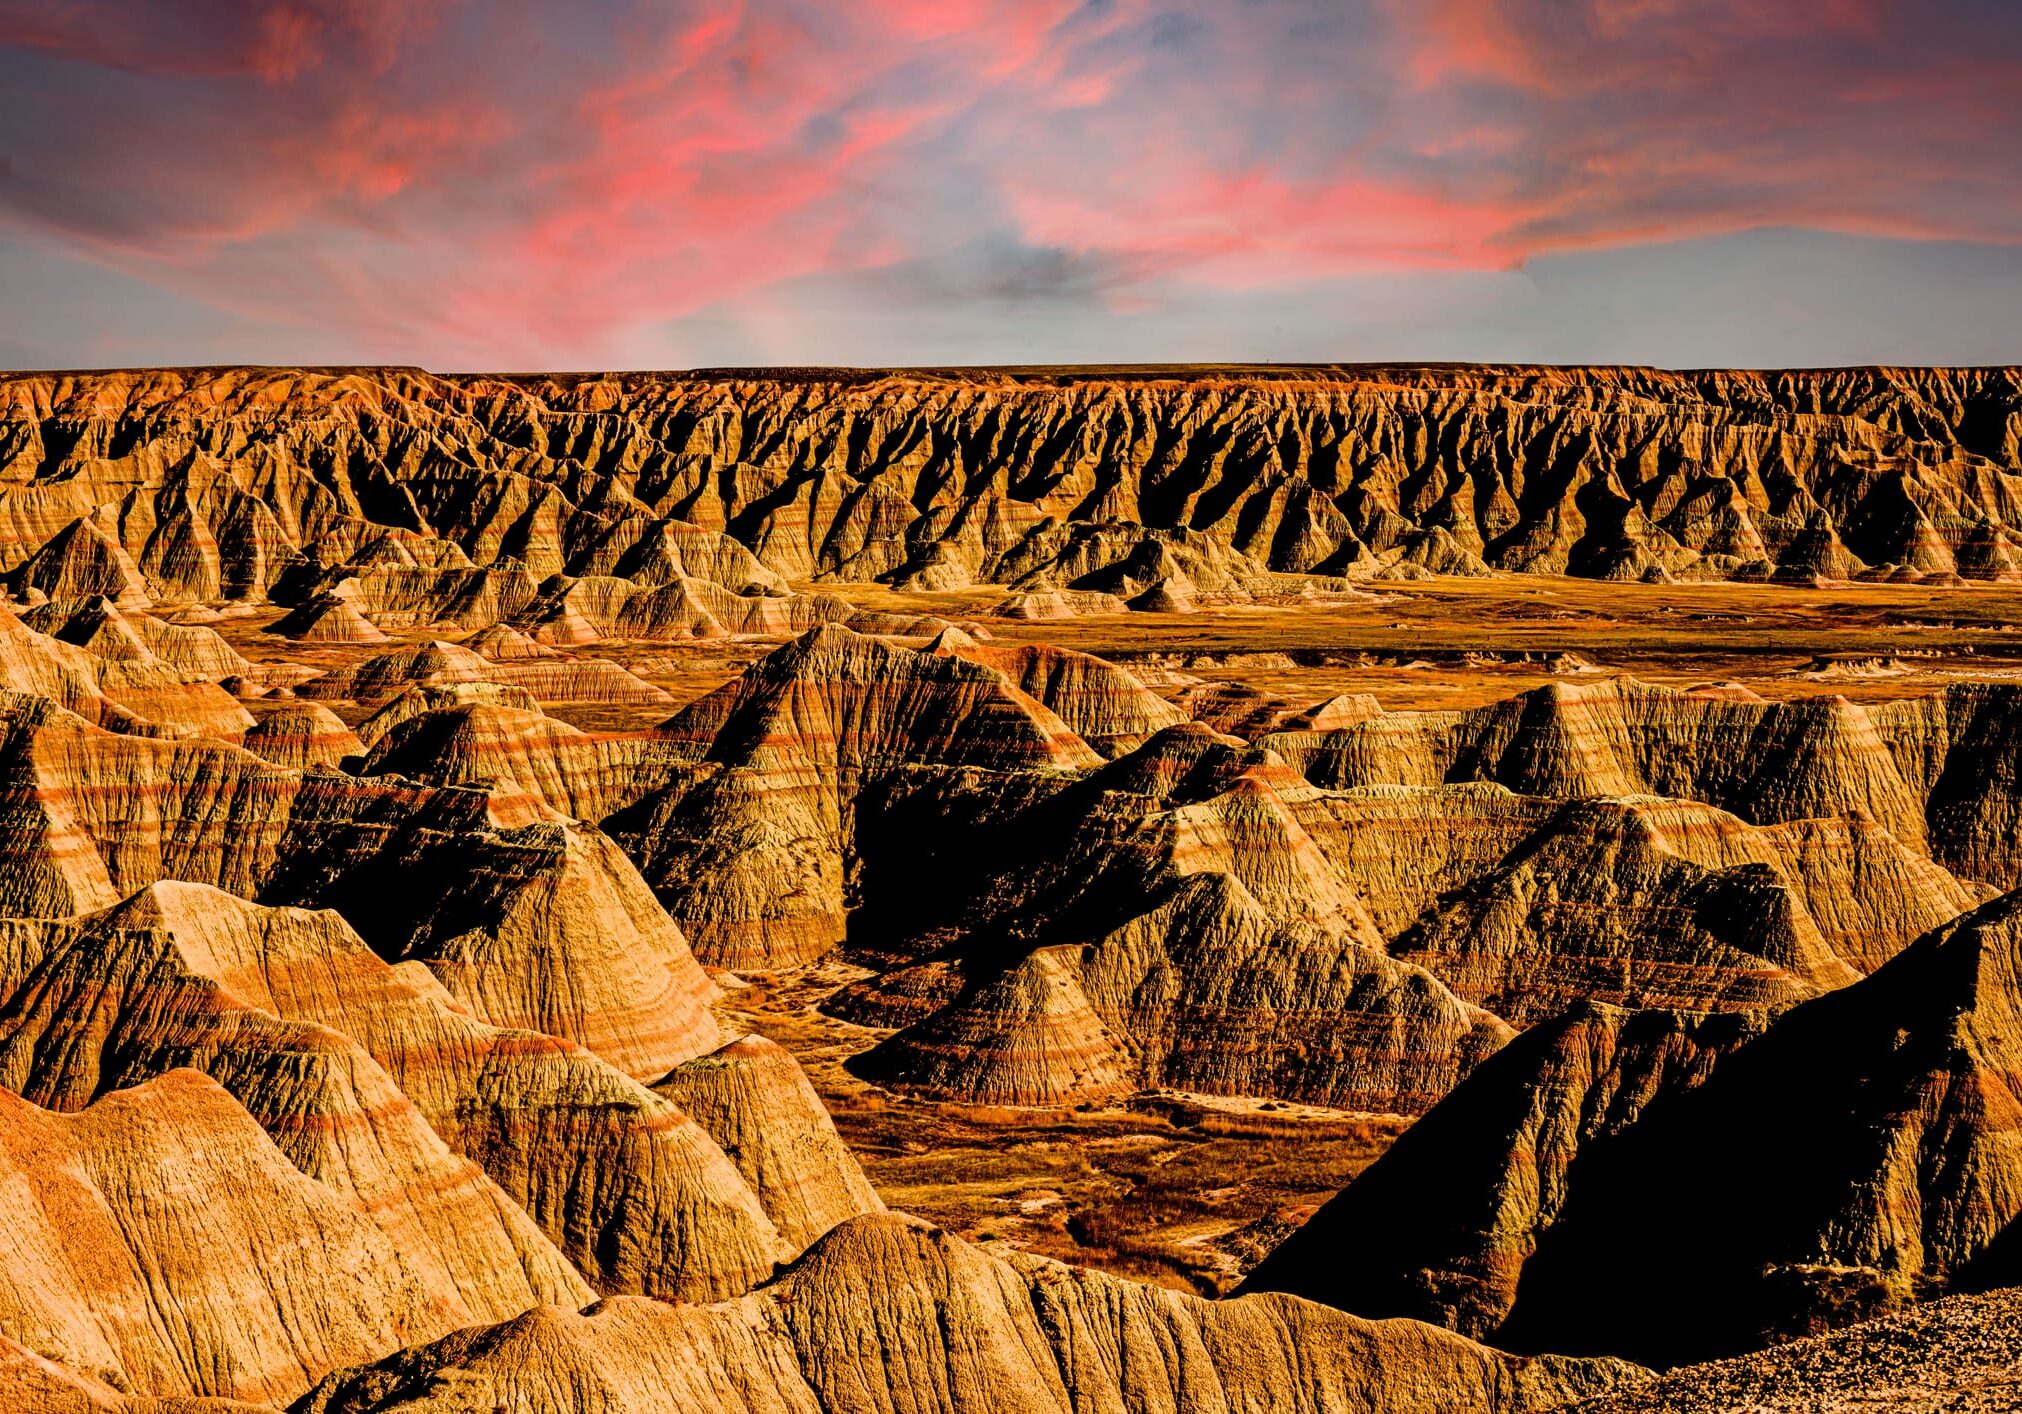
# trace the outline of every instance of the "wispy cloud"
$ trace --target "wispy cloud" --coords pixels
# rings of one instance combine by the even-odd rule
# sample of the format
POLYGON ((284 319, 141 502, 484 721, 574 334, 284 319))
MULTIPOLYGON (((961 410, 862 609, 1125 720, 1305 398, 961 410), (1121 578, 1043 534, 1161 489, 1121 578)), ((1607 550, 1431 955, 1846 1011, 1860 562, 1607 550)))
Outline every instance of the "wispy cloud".
POLYGON ((909 299, 1064 304, 1121 312, 1199 292, 1275 291, 1391 270, 1507 271, 1545 255, 1779 225, 1904 240, 2022 243, 2022 8, 1992 0, 1829 0, 1789 7, 1730 0, 1248 0, 1242 5, 1154 0, 692 0, 672 6, 560 0, 0 0, 0 220, 20 233, 232 316, 346 336, 362 355, 451 363, 601 363, 635 346, 640 331, 828 276, 909 299))

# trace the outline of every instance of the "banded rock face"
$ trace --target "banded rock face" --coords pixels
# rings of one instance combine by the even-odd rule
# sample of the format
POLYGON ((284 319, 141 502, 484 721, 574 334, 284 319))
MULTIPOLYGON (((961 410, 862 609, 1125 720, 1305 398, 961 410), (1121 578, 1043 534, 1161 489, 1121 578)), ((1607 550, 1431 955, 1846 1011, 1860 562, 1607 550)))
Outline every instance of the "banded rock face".
MULTIPOLYGON (((86 1377, 155 1396, 210 1394, 278 1404, 298 1396, 327 1369, 446 1334, 486 1313, 441 1282, 387 1231, 398 1219, 372 1212, 373 1199, 301 1174, 222 1088, 192 1071, 174 1071, 139 1087, 106 1096, 78 1115, 52 1115, 10 1093, 0 1092, 0 1161, 12 1199, 0 1211, 7 1238, 0 1262, 0 1326, 10 1341, 86 1377)), ((52 1376, 31 1366, 26 1375, 46 1390, 52 1376)), ((19 1366, 0 1375, 11 1396, 19 1366)))
POLYGON ((707 1007, 716 992, 637 873, 608 839, 553 818, 500 825, 487 792, 288 770, 230 746, 206 741, 162 741, 107 733, 36 699, 16 698, 0 745, 0 788, 7 803, 7 848, 0 860, 0 900, 15 915, 63 916, 107 907, 126 894, 164 878, 204 883, 262 902, 336 907, 384 956, 422 961, 472 1014, 494 1025, 535 1030, 577 1041, 636 1078, 649 1081, 724 1040, 707 1007))
POLYGON ((199 1397, 158 1397, 123 1393, 109 1384, 46 1359, 0 1335, 0 1391, 17 1414, 270 1414, 271 1406, 199 1397))
POLYGON ((867 925, 904 966, 850 987, 827 1005, 848 1020, 907 1027, 859 1062, 867 1076, 944 1095, 1024 1103, 1073 1103, 1157 1083, 1365 1108, 1423 1110, 1511 1032, 1579 1001, 1731 1009, 1790 1003, 1855 980, 1918 934, 1986 897, 1868 823, 1828 819, 1757 828, 1713 808, 1667 799, 1557 802, 1480 784, 1318 791, 1266 753, 1194 727, 1165 732, 1142 749, 1053 792, 1010 802, 973 778, 910 776, 875 802, 885 818, 875 829, 860 818, 867 925), (935 841, 924 861, 912 841, 935 841))
POLYGON ((1623 678, 1584 684, 1554 683, 1504 702, 1465 712, 1389 713, 1338 731, 1271 733, 1259 739, 1316 784, 1335 787, 1487 780, 1527 793, 1564 797, 1666 796, 1713 804, 1759 824, 1839 816, 1870 821, 1963 877, 2009 888, 2022 881, 2022 857, 2015 842, 2015 792, 2001 787, 2022 760, 2022 714, 2016 689, 2006 684, 1963 683, 1935 696, 1864 706, 1833 696, 1772 703, 1728 691, 1679 692, 1623 678))
POLYGON ((741 592, 711 580, 679 575, 666 581, 643 584, 631 579, 607 575, 572 578, 560 575, 544 583, 538 597, 514 615, 513 622, 543 644, 579 645, 602 641, 672 642, 745 637, 792 637, 829 622, 863 632, 918 635, 935 633, 945 622, 932 616, 898 615, 859 610, 846 600, 831 594, 792 594, 773 581, 741 592))
POLYGON ((299 685, 297 695, 316 700, 351 700, 375 708, 408 689, 432 690, 482 684, 524 690, 538 702, 549 704, 576 702, 647 706, 672 703, 668 694, 612 662, 549 657, 491 660, 464 646, 439 640, 396 648, 299 685))
POLYGON ((1661 1097, 1703 1082, 1720 1060, 1763 1031, 1770 1015, 1760 1010, 1714 1014, 1653 1010, 1636 1012, 1588 1002, 1531 1028, 1483 1064, 1247 1275, 1241 1290, 1288 1292, 1371 1317, 1411 1316, 1491 1341, 1513 1303, 1525 1266, 1565 1205, 1571 1167, 1586 1146, 1622 1132, 1661 1097))
POLYGON ((883 1211, 883 1205, 849 1152, 808 1079, 790 1053, 763 1037, 748 1035, 674 1069, 652 1088, 677 1103, 723 1147, 789 1245, 797 1253, 840 1223, 856 1215, 883 1211))
MULTIPOLYGON (((89 1011, 109 1033, 90 1050, 120 1056, 120 1075, 95 1079, 97 1089, 175 1065, 195 1065, 218 1077, 312 1175, 338 1162, 360 1172, 360 1159, 311 1155, 329 1119, 318 1112, 299 1119, 267 1089, 267 1067, 227 1072, 238 1054, 276 1048, 300 1089, 317 1066, 363 1071, 349 1049, 302 1047, 294 1022, 323 1028, 359 1045, 449 1149, 477 1163, 599 1289, 705 1300, 749 1289, 816 1234, 784 1246, 758 1200, 707 1133, 670 1104, 570 1041, 487 1026, 461 1011, 423 967, 384 963, 334 912, 260 907, 202 885, 159 882, 79 930, 24 978, 42 994, 0 1048, 0 1059, 25 1063, 0 1072, 30 1097, 67 1108, 93 1082, 79 1048, 80 1022, 63 1009, 78 989, 57 993, 54 977, 83 968, 98 987, 89 1011), (227 1023, 235 1039, 212 1046, 204 1037, 227 1023), (216 1018, 187 1017, 199 997, 216 1018), (135 1015, 160 1018, 152 1027, 129 1022, 135 1015)), ((846 1153, 806 1154, 800 1177, 815 1188, 861 1181, 846 1153)), ((373 1093, 394 1110, 406 1110, 374 1078, 373 1093)), ((314 1088, 332 1094, 343 1083, 332 1079, 314 1088)))
POLYGON ((1862 982, 1799 1007, 1719 1065, 1703 1085, 1648 1113, 1576 1174, 1556 1230, 1527 1270, 1502 1335, 1515 1342, 1638 1352, 1665 1361, 1731 1352, 1811 1321, 1821 1309, 1858 1313, 1951 1281, 1974 1285, 2014 1280, 2017 1216, 2022 1213, 2022 1108, 2013 1083, 2022 1060, 2022 897, 2010 894, 1934 931, 1862 982))
POLYGON ((0 612, 0 690, 42 695, 94 721, 118 730, 164 736, 204 733, 234 740, 252 725, 252 718, 215 683, 194 679, 150 651, 145 656, 105 658, 89 650, 36 631, 12 612, 0 612))
POLYGON ((589 1287, 520 1209, 474 1164, 450 1151, 391 1077, 350 1038, 313 1022, 282 1018, 235 995, 204 969, 203 938, 185 926, 199 957, 194 966, 151 898, 143 894, 127 906, 73 923, 47 923, 33 944, 16 932, 17 962, 0 1016, 0 1086, 48 1109, 79 1110, 108 1094, 180 1068, 200 1070, 231 1094, 304 1174, 351 1194, 424 1281, 452 1325, 504 1317, 539 1301, 588 1299, 589 1287))
POLYGON ((390 726, 379 735, 358 770, 364 776, 401 775, 446 784, 496 783, 494 798, 523 793, 527 802, 516 811, 526 819, 540 819, 547 812, 596 823, 681 772, 671 758, 648 737, 592 735, 539 712, 483 703, 428 709, 390 726))
POLYGON ((390 637, 364 614, 353 599, 333 594, 322 594, 305 601, 271 627, 272 631, 295 642, 306 644, 371 644, 391 641, 390 637))
POLYGON ((2021 896, 2005 895, 1924 936, 1866 979, 1766 1019, 1584 1009, 1531 1031, 1482 1067, 1251 1276, 1248 1289, 1286 1289, 1375 1314, 1416 1313, 1515 1347, 1606 1351, 1661 1363, 1708 1358, 1859 1316, 1941 1288, 2013 1282, 2022 1224, 2022 1104, 2016 1101, 2021 896))
POLYGON ((1101 760, 1051 708, 1022 690, 998 668, 947 652, 913 650, 827 625, 782 648, 661 726, 656 737, 665 758, 693 769, 607 818, 604 827, 623 845, 707 962, 728 967, 779 967, 805 962, 833 948, 845 937, 844 858, 852 846, 856 797, 869 782, 919 763, 1054 775, 1086 769, 1101 760))
POLYGON ((949 629, 936 638, 931 648, 997 669, 1020 690, 1055 712, 1081 739, 1105 757, 1113 757, 1140 746, 1158 732, 1184 721, 1184 714, 1152 692, 1129 671, 1092 655, 1038 643, 1003 649, 980 644, 959 629, 949 629))
POLYGON ((1218 1303, 1019 1255, 1002 1260, 911 1220, 871 1215, 843 1221, 773 1284, 715 1305, 666 1305, 640 1297, 611 1297, 581 1312, 551 1305, 448 1333, 403 1258, 344 1193, 298 1174, 222 1091, 201 1077, 177 1071, 64 1118, 0 1094, 0 1160, 32 1197, 3 1215, 12 1225, 0 1262, 0 1395, 19 1405, 132 1410, 132 1414, 213 1414, 213 1405, 174 1398, 228 1393, 317 1413, 507 1407, 560 1414, 659 1409, 813 1410, 930 1407, 956 1411, 1104 1409, 1349 1411, 1542 1409, 1642 1377, 1621 1362, 1512 1357, 1417 1322, 1371 1322, 1281 1296, 1218 1303))
POLYGON ((123 612, 107 598, 100 597, 79 601, 52 601, 36 607, 23 616, 23 622, 35 630, 86 649, 105 662, 151 662, 163 664, 193 679, 215 681, 251 673, 251 665, 214 631, 203 626, 168 623, 147 613, 123 612))
POLYGON ((278 765, 301 771, 317 765, 339 767, 345 760, 364 755, 364 747, 358 736, 333 711, 315 702, 295 703, 262 714, 243 740, 245 749, 278 765))
POLYGON ((2008 369, 1665 373, 1643 369, 1318 367, 1295 369, 1056 374, 631 375, 601 378, 443 378, 414 371, 215 370, 12 376, 0 388, 0 444, 10 488, 0 500, 1 564, 54 598, 90 593, 170 601, 259 596, 306 563, 357 582, 373 611, 482 627, 550 574, 621 576, 652 589, 680 573, 739 589, 765 575, 1098 592, 1169 608, 1292 574, 1525 571, 1623 578, 1997 577, 2014 574, 2022 512, 2004 478, 2017 468, 2022 392, 2008 369))
POLYGON ((1213 1414, 1266 1407, 1310 1414, 1467 1408, 1491 1411, 1539 1409, 1637 1377, 1622 1364, 1510 1357, 1415 1322, 1372 1323, 1277 1296, 1218 1303, 1031 1258, 996 1259, 948 1235, 895 1218, 865 1217, 836 1228, 779 1282, 733 1304, 679 1309, 620 1298, 578 1315, 544 1310, 493 1329, 460 1333, 363 1369, 329 1376, 301 1406, 303 1414, 355 1414, 502 1407, 556 1414, 692 1408, 768 1414, 812 1414, 819 1410, 933 1409, 952 1414, 1058 1414, 1084 1408, 1213 1414))
POLYGON ((572 818, 599 821, 629 850, 709 962, 742 967, 793 965, 826 951, 843 937, 841 889, 858 791, 886 774, 920 765, 985 765, 996 771, 1058 773, 1088 767, 1099 759, 1051 704, 1070 714, 1113 753, 1176 721, 1178 714, 1125 672, 1088 655, 1041 647, 997 651, 950 630, 921 653, 837 628, 824 628, 783 649, 648 736, 597 737, 539 715, 480 706, 431 712, 384 730, 363 769, 369 774, 392 771, 444 783, 498 781, 572 818))

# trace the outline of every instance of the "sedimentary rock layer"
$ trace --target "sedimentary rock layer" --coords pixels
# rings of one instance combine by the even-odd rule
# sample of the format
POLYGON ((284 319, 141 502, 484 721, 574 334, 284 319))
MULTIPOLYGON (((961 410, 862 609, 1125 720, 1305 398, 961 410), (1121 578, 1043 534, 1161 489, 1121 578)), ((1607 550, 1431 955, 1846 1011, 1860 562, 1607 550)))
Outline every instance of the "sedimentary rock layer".
POLYGON ((119 602, 261 597, 285 581, 355 596, 364 614, 481 625, 526 606, 548 576, 614 576, 651 589, 687 576, 740 590, 788 579, 888 580, 931 589, 996 582, 1043 594, 1072 589, 1171 610, 1233 594, 1283 593, 1273 574, 1537 571, 1621 578, 2014 577, 2022 513, 2005 481, 2022 458, 2022 392, 2013 369, 1665 373, 1644 369, 1318 367, 1070 374, 953 373, 444 378, 411 370, 316 372, 225 370, 13 376, 0 385, 1 566, 49 598, 100 594, 119 602))
POLYGON ((1682 692, 1617 678, 1590 683, 1558 682, 1470 712, 1390 712, 1339 730, 1274 732, 1258 739, 1318 785, 1337 786, 1490 780, 1527 793, 1564 797, 1655 795, 1705 802, 1759 823, 1834 817, 1871 821, 1963 877, 2007 887, 2022 883, 2022 835, 2014 828, 2017 796, 2000 783, 2014 779, 2022 753, 2022 708, 2010 683, 1959 683, 1941 694, 1862 706, 1837 696, 1768 702, 1732 688, 1682 692))
POLYGON ((1019 799, 976 777, 911 773, 856 809, 866 932, 909 965, 856 985, 829 1004, 840 1016, 907 1028, 863 1058, 863 1074, 941 1094, 1023 1103, 1073 1103, 1153 1083, 1360 1107, 1422 1110, 1511 1031, 1584 1000, 1728 1010, 1794 1002, 1857 979, 1920 933, 1986 897, 1870 823, 1839 818, 1754 827, 1712 807, 1651 797, 1565 802, 1479 784, 1314 789, 1270 754, 1193 726, 1167 731, 1128 755, 1055 791, 1019 799))
POLYGON ((685 1309, 620 1298, 577 1314, 542 1310, 500 1327, 460 1333, 366 1368, 328 1377, 302 1405, 303 1414, 366 1414, 502 1407, 552 1414, 618 1410, 709 1409, 754 1414, 814 1414, 818 1411, 932 1408, 952 1414, 1057 1414, 1073 1409, 1133 1409, 1155 1414, 1222 1414, 1265 1407, 1307 1414, 1390 1411, 1538 1409, 1636 1377, 1633 1368, 1596 1362, 1515 1359, 1415 1322, 1370 1323, 1284 1297, 1217 1303, 1033 1259, 996 1259, 943 1233, 890 1217, 854 1219, 829 1235, 781 1281, 734 1304, 685 1309))
POLYGON ((37 697, 9 699, 0 747, 0 789, 7 804, 0 882, 0 907, 21 915, 55 917, 97 910, 161 878, 206 883, 263 902, 336 907, 384 956, 423 961, 450 993, 482 1021, 574 1039, 635 1077, 649 1081, 724 1040, 706 1005, 715 993, 674 926, 612 842, 549 813, 530 816, 531 801, 466 787, 430 788, 396 778, 361 780, 325 770, 294 771, 217 741, 149 739, 103 731, 37 697))
POLYGON ((1253 1275, 1250 1286, 1293 1290, 1376 1312, 1414 1311, 1519 1347, 1606 1351, 1662 1363, 1727 1354, 1954 1286, 2014 1282, 2022 1211, 2022 1116, 2013 1078, 2022 1071, 2022 895, 2009 894, 1927 934, 1864 980, 1793 1008, 1770 1023, 1592 1009, 1532 1031, 1484 1066, 1253 1275), (1384 1223, 1373 1242, 1366 1229, 1379 1211, 1384 1223))

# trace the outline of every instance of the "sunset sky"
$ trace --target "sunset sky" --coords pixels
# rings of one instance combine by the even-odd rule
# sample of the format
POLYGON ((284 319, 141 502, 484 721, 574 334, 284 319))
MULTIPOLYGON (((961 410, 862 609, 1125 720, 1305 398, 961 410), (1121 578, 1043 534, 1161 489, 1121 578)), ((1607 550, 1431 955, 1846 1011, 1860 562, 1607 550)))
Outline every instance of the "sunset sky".
POLYGON ((2022 361, 2022 4, 2014 0, 1222 0, 752 0, 661 4, 552 0, 0 0, 0 367, 186 363, 413 363, 444 370, 801 363, 894 364, 1183 360, 1458 359, 1735 364, 2022 361))

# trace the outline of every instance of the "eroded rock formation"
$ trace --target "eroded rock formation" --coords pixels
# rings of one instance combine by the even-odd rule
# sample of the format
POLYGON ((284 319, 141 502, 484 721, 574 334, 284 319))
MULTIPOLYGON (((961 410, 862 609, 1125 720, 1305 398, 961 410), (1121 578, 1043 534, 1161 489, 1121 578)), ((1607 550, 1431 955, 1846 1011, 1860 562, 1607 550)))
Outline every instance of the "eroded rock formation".
POLYGON ((973 583, 1106 594, 1167 611, 1223 596, 1298 592, 1272 576, 1537 571, 1611 577, 2013 576, 2021 512, 2002 478, 2018 467, 2022 393, 2009 369, 1665 373, 1644 369, 1319 367, 1219 374, 838 374, 446 378, 408 370, 330 372, 227 370, 12 376, 0 388, 7 570, 52 599, 98 594, 124 602, 259 597, 287 579, 320 592, 349 587, 364 614, 477 627, 525 608, 550 576, 621 578, 651 590, 689 578, 737 591, 820 577, 950 588, 973 583))

